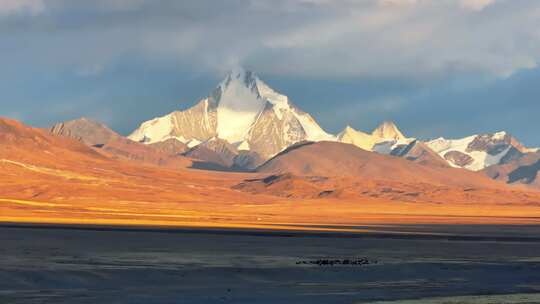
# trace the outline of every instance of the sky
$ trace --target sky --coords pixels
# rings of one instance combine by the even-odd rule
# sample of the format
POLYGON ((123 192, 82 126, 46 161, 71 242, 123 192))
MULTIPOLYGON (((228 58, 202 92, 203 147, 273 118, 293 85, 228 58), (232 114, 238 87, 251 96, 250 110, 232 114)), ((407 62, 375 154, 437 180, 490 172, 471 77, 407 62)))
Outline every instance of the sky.
POLYGON ((274 89, 289 96, 294 103, 309 113, 329 132, 337 133, 347 125, 367 132, 385 120, 393 120, 407 136, 429 139, 437 137, 458 138, 474 134, 507 130, 528 146, 540 146, 540 0, 230 0, 226 1, 106 0, 81 1, 63 0, 0 0, 0 114, 39 127, 84 116, 101 121, 126 136, 145 120, 189 107, 208 95, 229 70, 240 66, 253 71, 274 89))

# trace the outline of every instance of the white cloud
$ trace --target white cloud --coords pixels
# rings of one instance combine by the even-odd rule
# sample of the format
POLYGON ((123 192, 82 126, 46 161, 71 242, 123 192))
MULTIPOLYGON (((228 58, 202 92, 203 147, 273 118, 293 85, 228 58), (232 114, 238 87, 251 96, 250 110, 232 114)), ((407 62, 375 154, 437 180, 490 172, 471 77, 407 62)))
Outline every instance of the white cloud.
POLYGON ((0 15, 7 15, 17 13, 26 12, 32 14, 38 14, 42 12, 45 8, 43 0, 0 0, 0 15))

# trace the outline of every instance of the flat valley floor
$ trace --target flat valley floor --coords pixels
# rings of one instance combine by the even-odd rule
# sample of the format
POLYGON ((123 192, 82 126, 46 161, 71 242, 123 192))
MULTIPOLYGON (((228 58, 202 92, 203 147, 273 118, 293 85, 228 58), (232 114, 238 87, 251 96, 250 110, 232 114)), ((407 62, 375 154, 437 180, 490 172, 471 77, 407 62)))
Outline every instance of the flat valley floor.
POLYGON ((244 230, 175 229, 46 226, 6 224, 0 227, 0 303, 258 303, 536 303, 540 303, 540 226, 484 225, 415 225, 352 227, 358 233, 244 230), (318 265, 316 262, 352 260, 368 261, 360 265, 318 265))

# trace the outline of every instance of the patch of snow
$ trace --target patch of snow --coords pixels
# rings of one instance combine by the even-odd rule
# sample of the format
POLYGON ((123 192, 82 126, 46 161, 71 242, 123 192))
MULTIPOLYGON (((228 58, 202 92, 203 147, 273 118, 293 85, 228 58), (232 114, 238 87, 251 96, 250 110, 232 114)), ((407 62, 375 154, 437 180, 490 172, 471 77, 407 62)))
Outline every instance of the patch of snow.
POLYGON ((266 100, 260 96, 258 92, 252 88, 247 86, 246 81, 250 81, 249 76, 246 71, 239 71, 229 76, 221 85, 222 92, 220 100, 218 102, 217 114, 218 120, 217 129, 217 133, 219 137, 230 142, 235 142, 242 141, 245 137, 249 129, 266 104, 266 100))
POLYGON ((336 136, 329 134, 322 129, 309 114, 305 113, 299 113, 294 110, 293 112, 295 116, 298 120, 302 126, 302 127, 306 133, 307 140, 314 141, 321 141, 325 140, 332 141, 336 141, 336 136))
POLYGON ((468 153, 475 161, 471 164, 466 167, 468 169, 474 171, 478 171, 493 165, 499 164, 502 158, 508 153, 511 148, 510 144, 505 150, 496 155, 491 155, 488 153, 481 151, 473 151, 468 153))
POLYGON ((200 141, 196 139, 194 139, 190 140, 188 143, 187 141, 187 146, 190 148, 192 148, 202 143, 200 142, 202 141, 200 141))
POLYGON ((185 143, 189 140, 187 140, 182 136, 176 136, 170 135, 165 137, 160 141, 165 141, 170 139, 174 139, 179 141, 183 143, 185 143))
POLYGON ((241 142, 237 145, 236 149, 237 148, 239 150, 250 150, 250 146, 248 142, 248 141, 245 140, 241 142))
POLYGON ((507 135, 508 134, 504 131, 499 132, 495 133, 494 133, 492 137, 495 140, 504 140, 507 135))
POLYGON ((446 139, 442 137, 428 142, 427 145, 434 151, 440 154, 444 154, 449 151, 453 150, 461 152, 466 153, 466 150, 469 145, 478 135, 471 135, 473 136, 466 137, 462 139, 446 139))
POLYGON ((127 137, 133 141, 142 142, 148 144, 159 142, 164 140, 170 136, 173 129, 173 124, 171 118, 171 114, 167 114, 167 115, 160 117, 155 118, 151 120, 145 122, 136 130, 127 137))

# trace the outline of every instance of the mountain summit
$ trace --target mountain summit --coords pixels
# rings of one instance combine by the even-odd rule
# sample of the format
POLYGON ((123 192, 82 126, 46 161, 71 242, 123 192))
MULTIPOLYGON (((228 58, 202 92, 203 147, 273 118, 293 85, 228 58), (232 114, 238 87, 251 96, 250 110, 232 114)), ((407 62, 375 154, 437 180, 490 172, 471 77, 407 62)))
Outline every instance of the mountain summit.
POLYGON ((388 121, 384 121, 381 125, 376 128, 372 133, 373 136, 380 138, 398 140, 403 140, 406 138, 401 132, 395 124, 394 122, 388 121))
POLYGON ((237 69, 229 73, 213 91, 208 97, 201 100, 194 106, 184 111, 176 111, 164 116, 145 122, 128 137, 133 140, 146 143, 154 143, 173 138, 192 146, 215 137, 223 139, 236 146, 240 150, 249 150, 257 153, 264 158, 269 158, 296 142, 309 141, 332 140, 333 136, 325 132, 309 114, 304 112, 290 102, 288 97, 275 91, 262 81, 252 72, 241 69, 237 69))
POLYGON ((349 126, 348 126, 341 132, 337 136, 338 141, 345 143, 349 143, 368 151, 374 151, 383 154, 390 154, 393 149, 399 146, 405 146, 411 143, 415 139, 407 138, 405 137, 393 122, 385 121, 369 134, 356 130, 349 126))
POLYGON ((377 138, 371 135, 354 129, 348 125, 344 130, 337 135, 338 141, 345 143, 352 144, 358 147, 368 151, 372 151, 373 146, 377 143, 377 138))

